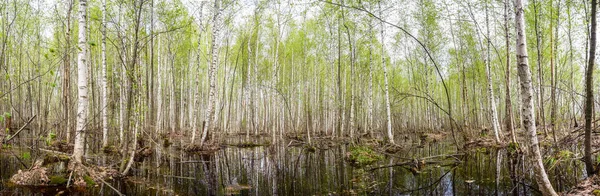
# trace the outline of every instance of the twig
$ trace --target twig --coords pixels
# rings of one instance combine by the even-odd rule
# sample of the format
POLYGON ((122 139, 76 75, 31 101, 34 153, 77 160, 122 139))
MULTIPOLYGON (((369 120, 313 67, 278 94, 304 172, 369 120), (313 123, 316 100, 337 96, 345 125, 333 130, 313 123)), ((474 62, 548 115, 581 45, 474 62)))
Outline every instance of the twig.
POLYGON ((71 171, 69 175, 69 176, 66 187, 68 188, 70 186, 70 182, 72 178, 73 171, 71 171))

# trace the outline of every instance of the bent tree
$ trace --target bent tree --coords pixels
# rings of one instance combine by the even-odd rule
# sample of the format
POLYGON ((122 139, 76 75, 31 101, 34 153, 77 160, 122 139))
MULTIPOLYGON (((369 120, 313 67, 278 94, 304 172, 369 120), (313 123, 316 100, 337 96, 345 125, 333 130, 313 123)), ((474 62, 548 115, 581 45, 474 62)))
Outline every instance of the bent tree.
POLYGON ((537 136, 535 120, 533 92, 532 77, 528 62, 528 55, 526 46, 525 27, 523 3, 522 0, 515 0, 515 15, 516 37, 516 51, 518 67, 518 74, 520 82, 522 109, 521 118, 530 143, 529 146, 532 157, 533 167, 535 175, 535 178, 539 188, 543 195, 557 195, 552 186, 545 171, 539 147, 539 142, 537 136))

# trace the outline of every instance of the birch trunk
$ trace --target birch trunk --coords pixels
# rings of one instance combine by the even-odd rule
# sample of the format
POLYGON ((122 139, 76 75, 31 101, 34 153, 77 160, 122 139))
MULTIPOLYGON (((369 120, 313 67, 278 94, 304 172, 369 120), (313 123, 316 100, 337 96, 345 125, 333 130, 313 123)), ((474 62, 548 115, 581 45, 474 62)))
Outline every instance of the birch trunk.
POLYGON ((212 62, 210 66, 208 71, 209 79, 209 90, 208 105, 206 111, 205 119, 203 123, 203 130, 200 145, 202 147, 207 138, 208 132, 212 131, 211 124, 214 118, 214 110, 216 98, 216 86, 215 81, 217 69, 218 59, 218 40, 219 28, 217 24, 220 13, 219 0, 215 0, 214 7, 214 11, 212 33, 212 41, 211 45, 212 62))
POLYGON ((512 138, 512 142, 516 144, 516 136, 513 127, 514 122, 513 121, 512 103, 510 89, 511 85, 510 74, 510 42, 508 22, 509 20, 508 18, 509 0, 505 0, 504 5, 504 22, 505 34, 506 56, 506 71, 505 75, 506 83, 505 87, 506 91, 505 104, 505 124, 507 131, 510 131, 512 138))
POLYGON ((372 59, 372 55, 371 51, 373 50, 372 43, 370 43, 369 46, 369 72, 368 91, 368 99, 367 124, 367 132, 372 138, 373 134, 372 132, 373 126, 373 72, 372 59))
POLYGON ((102 0, 102 5, 102 52, 101 56, 102 60, 101 71, 102 76, 101 81, 101 103, 100 107, 102 123, 102 134, 103 132, 102 144, 103 148, 108 146, 108 129, 107 106, 107 88, 106 53, 106 0, 102 0))
POLYGON ((488 4, 486 1, 485 5, 486 19, 486 35, 487 33, 486 40, 487 40, 486 55, 485 65, 486 71, 486 75, 488 83, 488 98, 492 115, 491 114, 492 120, 492 128, 494 132, 496 142, 501 142, 499 136, 500 128, 497 111, 496 105, 494 97, 493 86, 491 77, 490 48, 491 40, 490 42, 489 20, 488 8, 488 4))
POLYGON ((163 101, 162 94, 162 77, 163 70, 161 64, 162 66, 161 56, 160 51, 161 53, 161 44, 160 35, 157 35, 158 44, 157 67, 157 73, 158 71, 157 80, 157 96, 156 94, 157 100, 157 107, 156 124, 156 128, 155 132, 157 133, 161 132, 162 126, 162 114, 163 101))
POLYGON ((86 40, 87 33, 86 29, 87 29, 87 0, 79 0, 79 24, 78 43, 79 47, 78 60, 78 95, 77 114, 76 131, 74 147, 73 156, 75 163, 81 164, 83 159, 85 143, 85 131, 87 120, 88 103, 87 90, 87 74, 88 70, 87 65, 87 38, 86 40))
MULTIPOLYGON (((199 114, 198 110, 199 106, 198 102, 199 98, 200 84, 199 80, 200 76, 196 76, 198 77, 195 77, 195 84, 193 92, 194 92, 193 104, 193 108, 190 109, 193 110, 192 121, 192 133, 191 144, 194 144, 196 136, 197 130, 197 115, 199 114)), ((200 56, 202 51, 201 48, 202 48, 200 43, 202 39, 202 30, 203 32, 202 25, 203 13, 202 11, 205 3, 201 3, 200 8, 200 14, 199 18, 200 24, 200 28, 198 42, 198 50, 197 63, 196 72, 199 73, 200 69, 200 64, 201 60, 200 56)))
POLYGON ((518 67, 518 74, 520 79, 522 106, 522 120, 525 130, 527 131, 530 143, 530 153, 532 153, 532 159, 536 182, 537 182, 539 188, 543 195, 557 195, 552 186, 545 171, 539 146, 536 130, 532 81, 532 78, 528 63, 528 57, 526 45, 525 29, 524 12, 522 0, 515 0, 515 12, 517 43, 516 48, 518 67))
MULTIPOLYGON (((384 56, 385 47, 384 34, 384 27, 383 22, 380 22, 381 28, 380 35, 381 33, 381 41, 382 45, 381 52, 381 62, 383 67, 384 77, 384 84, 385 102, 387 122, 387 131, 388 139, 391 144, 395 144, 392 128, 390 103, 388 85, 388 76, 387 67, 384 56)), ((380 2, 379 5, 380 15, 382 15, 381 11, 382 13, 380 2)))

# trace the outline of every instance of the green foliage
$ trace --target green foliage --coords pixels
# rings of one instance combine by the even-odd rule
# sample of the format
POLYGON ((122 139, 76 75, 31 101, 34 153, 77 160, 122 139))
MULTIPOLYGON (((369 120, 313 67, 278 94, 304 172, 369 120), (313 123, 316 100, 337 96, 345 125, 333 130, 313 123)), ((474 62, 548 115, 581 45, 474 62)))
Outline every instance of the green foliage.
POLYGON ((383 159, 383 157, 375 152, 371 149, 369 147, 363 146, 357 146, 350 148, 350 153, 349 151, 347 158, 353 166, 362 167, 370 165, 382 159, 383 159))
POLYGON ((32 157, 31 156, 30 152, 23 152, 22 155, 22 159, 27 160, 28 160, 32 157))

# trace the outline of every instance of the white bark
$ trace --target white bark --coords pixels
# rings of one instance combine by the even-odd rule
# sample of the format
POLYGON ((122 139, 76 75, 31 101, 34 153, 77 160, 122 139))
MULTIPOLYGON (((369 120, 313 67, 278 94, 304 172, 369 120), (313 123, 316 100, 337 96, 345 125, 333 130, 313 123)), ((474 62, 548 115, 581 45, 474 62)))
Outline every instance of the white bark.
MULTIPOLYGON (((367 130, 370 135, 373 136, 372 132, 373 128, 373 74, 372 59, 371 52, 369 52, 369 69, 368 94, 368 102, 367 121, 367 130)), ((373 44, 369 44, 369 51, 373 51, 372 45, 373 44)))
POLYGON ((162 100, 162 76, 163 78, 162 73, 163 72, 161 64, 162 64, 161 57, 161 44, 160 35, 157 35, 158 45, 157 66, 157 70, 158 74, 157 79, 158 84, 157 89, 157 96, 156 94, 157 100, 157 111, 156 124, 156 128, 155 132, 159 132, 162 128, 162 120, 163 116, 162 111, 162 100))
POLYGON ((102 0, 102 5, 102 52, 101 56, 102 60, 101 75, 102 73, 101 80, 101 100, 100 104, 102 124, 103 137, 102 140, 102 146, 104 147, 108 146, 108 129, 107 106, 107 88, 106 53, 106 0, 102 0))
MULTIPOLYGON (((192 133, 191 144, 194 144, 196 136, 197 128, 197 115, 199 114, 198 110, 199 106, 198 102, 199 98, 199 89, 200 85, 199 80, 200 76, 196 76, 195 79, 195 84, 193 92, 194 92, 193 104, 193 108, 190 110, 193 110, 192 123, 192 133)), ((200 68, 200 62, 201 48, 200 44, 199 44, 198 49, 198 54, 196 72, 198 72, 199 74, 200 68)), ((202 28, 202 12, 204 4, 205 3, 202 3, 200 9, 200 15, 199 19, 200 23, 200 27, 202 28)), ((201 34, 203 30, 201 29, 200 28, 198 43, 199 43, 200 43, 202 38, 201 34)))
POLYGON ((543 195, 557 195, 552 186, 545 171, 541 155, 539 148, 539 144, 536 132, 534 105, 532 81, 532 78, 528 63, 528 57, 526 45, 525 28, 523 4, 522 0, 515 0, 515 12, 517 45, 516 47, 518 67, 518 74, 520 79, 522 106, 522 121, 529 138, 530 144, 530 153, 532 153, 532 159, 536 181, 540 190, 543 195))
POLYGON ((87 90, 87 72, 88 72, 86 55, 87 53, 87 38, 86 40, 87 33, 86 28, 87 30, 87 0, 80 0, 79 13, 79 24, 78 43, 79 47, 78 60, 78 97, 77 112, 76 131, 74 148, 73 155, 73 160, 77 163, 82 163, 84 153, 85 141, 85 131, 87 120, 88 103, 87 90))
POLYGON ((500 127, 496 105, 494 97, 493 86, 491 76, 490 53, 490 43, 491 43, 490 39, 489 22, 489 18, 487 10, 488 9, 487 4, 488 4, 486 1, 486 8, 485 6, 486 12, 486 31, 487 35, 486 38, 487 42, 486 53, 485 66, 486 70, 486 74, 488 85, 487 84, 488 90, 488 99, 490 106, 492 121, 492 127, 495 137, 496 142, 500 142, 499 134, 500 128, 500 127))
POLYGON ((215 113, 214 109, 216 100, 216 86, 215 81, 217 69, 218 59, 218 36, 220 28, 217 26, 219 16, 220 16, 219 0, 215 0, 214 7, 214 14, 213 18, 212 37, 213 39, 211 45, 212 62, 210 66, 208 71, 209 79, 209 91, 208 106, 206 112, 203 130, 201 140, 200 146, 202 146, 206 140, 209 131, 211 131, 210 127, 215 113))
MULTIPOLYGON (((387 131, 388 139, 391 144, 395 144, 394 138, 392 130, 391 113, 388 85, 388 77, 387 66, 385 62, 384 53, 385 46, 384 43, 385 43, 384 38, 384 27, 383 22, 380 22, 381 28, 381 41, 382 45, 381 52, 381 62, 383 67, 384 75, 384 84, 385 102, 386 106, 387 126, 387 131)), ((381 5, 379 4, 380 13, 381 11, 381 5)))

